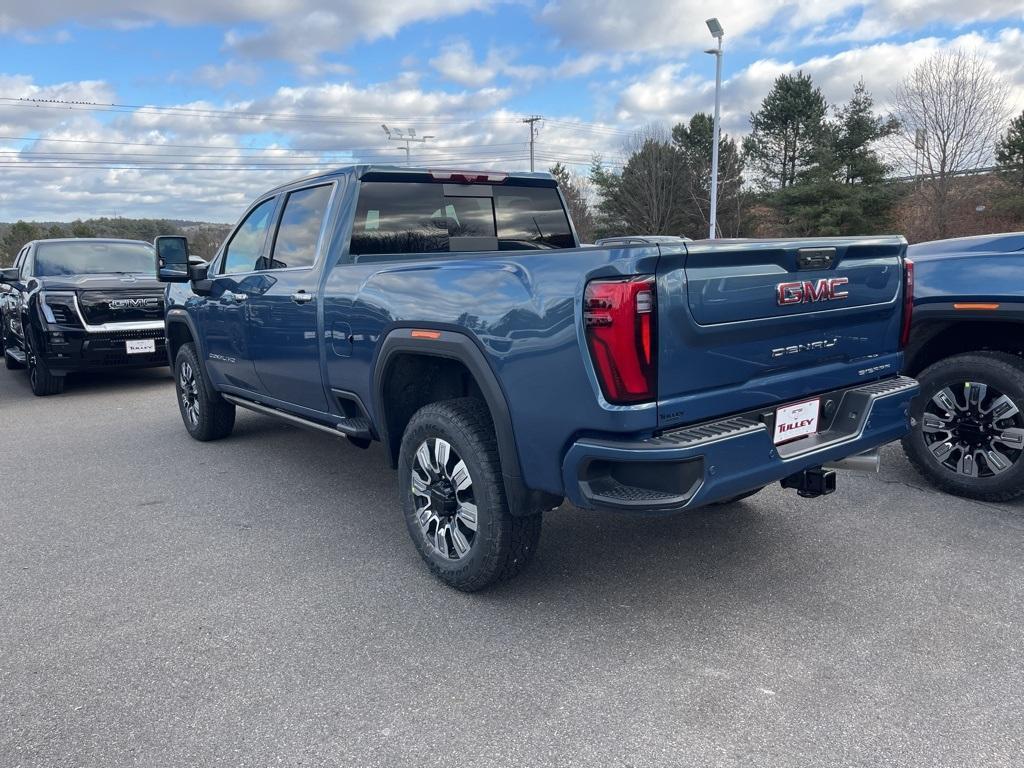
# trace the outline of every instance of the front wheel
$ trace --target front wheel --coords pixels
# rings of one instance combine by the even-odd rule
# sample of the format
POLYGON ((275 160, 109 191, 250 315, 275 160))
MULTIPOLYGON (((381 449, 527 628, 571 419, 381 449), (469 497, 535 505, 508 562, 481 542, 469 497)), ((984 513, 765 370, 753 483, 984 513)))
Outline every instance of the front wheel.
POLYGON ((193 343, 188 343, 181 346, 175 358, 175 375, 176 393, 180 412, 186 429, 193 438, 200 441, 209 441, 224 438, 232 432, 235 420, 235 406, 225 400, 208 386, 193 343))
POLYGON ((400 497, 407 526, 416 548, 432 572, 448 585, 468 593, 516 575, 532 559, 540 539, 542 515, 512 516, 507 502, 494 429, 488 409, 480 400, 465 398, 428 404, 413 414, 402 440, 399 458, 400 497))
POLYGON ((1024 495, 1024 361, 1014 355, 997 352, 975 352, 953 356, 933 364, 918 376, 921 389, 911 408, 912 430, 902 441, 904 451, 913 465, 937 487, 949 493, 986 501, 1006 501, 1024 495))
POLYGON ((29 348, 27 356, 27 360, 31 390, 35 396, 47 396, 61 394, 65 387, 65 377, 53 375, 43 360, 39 359, 29 348))

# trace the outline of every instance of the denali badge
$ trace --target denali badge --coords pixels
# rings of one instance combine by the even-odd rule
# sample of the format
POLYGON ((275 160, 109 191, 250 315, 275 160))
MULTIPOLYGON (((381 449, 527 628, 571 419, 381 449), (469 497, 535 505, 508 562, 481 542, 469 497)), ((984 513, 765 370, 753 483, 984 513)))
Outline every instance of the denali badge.
POLYGON ((110 309, 127 309, 131 308, 154 309, 159 307, 159 299, 155 297, 149 297, 147 298, 134 298, 112 299, 109 303, 110 309))
POLYGON ((837 336, 829 339, 777 348, 771 350, 771 357, 774 358, 811 351, 828 349, 836 346, 839 340, 837 336))
POLYGON ((823 301, 846 299, 848 295, 847 291, 838 289, 848 284, 848 277, 820 279, 815 283, 810 281, 780 283, 776 285, 777 297, 777 302, 780 306, 823 301))

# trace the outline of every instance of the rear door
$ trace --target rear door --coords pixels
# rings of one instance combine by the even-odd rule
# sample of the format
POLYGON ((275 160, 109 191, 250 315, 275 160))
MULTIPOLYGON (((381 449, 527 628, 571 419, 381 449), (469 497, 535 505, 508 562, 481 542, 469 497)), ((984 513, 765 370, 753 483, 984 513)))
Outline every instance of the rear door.
POLYGON ((904 241, 897 237, 780 241, 706 241, 675 247, 663 246, 659 269, 659 393, 662 421, 698 420, 898 373, 904 241))
POLYGON ((250 337, 249 346, 262 391, 274 398, 304 408, 321 412, 328 411, 320 363, 321 334, 318 330, 319 284, 320 270, 316 269, 327 246, 323 242, 330 205, 336 184, 330 183, 290 191, 285 198, 279 223, 272 238, 262 282, 258 289, 249 292, 248 304, 250 337))

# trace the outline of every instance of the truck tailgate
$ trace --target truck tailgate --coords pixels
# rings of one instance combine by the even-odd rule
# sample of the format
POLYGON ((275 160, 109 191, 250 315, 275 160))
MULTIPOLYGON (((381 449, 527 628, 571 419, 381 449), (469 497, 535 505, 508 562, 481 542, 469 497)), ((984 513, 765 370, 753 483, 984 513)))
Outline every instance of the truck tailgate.
POLYGON ((658 267, 659 426, 669 426, 783 402, 811 393, 897 374, 900 363, 899 340, 902 314, 903 258, 907 243, 899 237, 757 241, 703 241, 672 249, 664 248, 658 267))

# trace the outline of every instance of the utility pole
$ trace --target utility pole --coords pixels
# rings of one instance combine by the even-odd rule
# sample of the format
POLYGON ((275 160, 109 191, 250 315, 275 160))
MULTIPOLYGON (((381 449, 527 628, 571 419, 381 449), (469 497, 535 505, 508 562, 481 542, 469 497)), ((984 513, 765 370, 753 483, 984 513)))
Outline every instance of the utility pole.
POLYGON ((535 115, 522 120, 523 123, 528 124, 530 132, 530 170, 532 173, 535 169, 535 140, 537 133, 536 124, 543 119, 542 117, 535 115))
POLYGON ((411 143, 426 143, 428 140, 436 138, 432 135, 428 135, 417 137, 414 129, 391 129, 385 124, 380 125, 386 136, 388 141, 394 141, 405 142, 406 164, 407 167, 411 165, 411 158, 410 151, 411 143))

